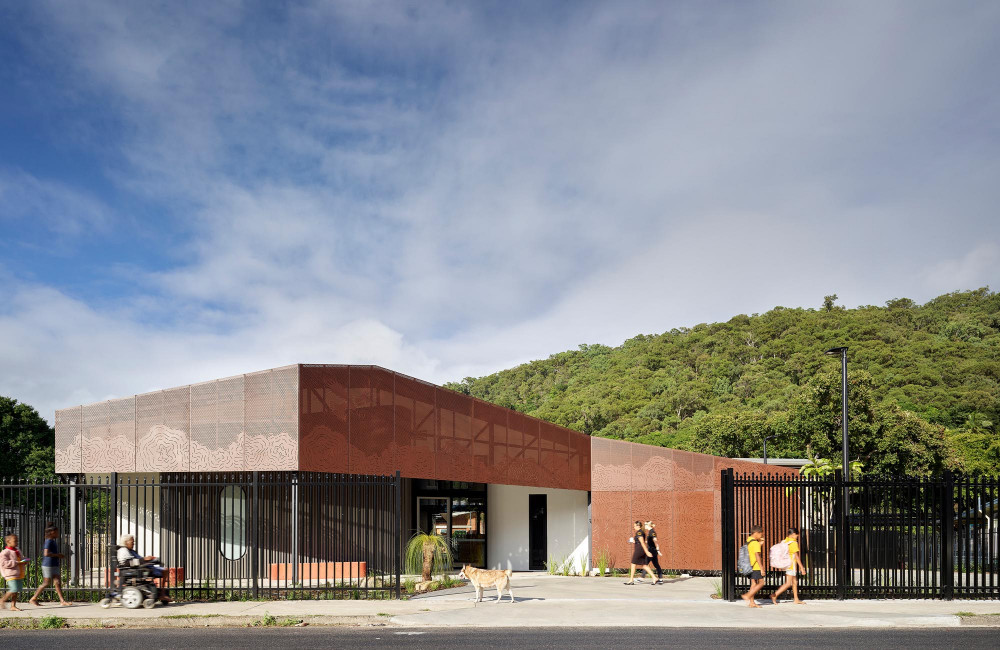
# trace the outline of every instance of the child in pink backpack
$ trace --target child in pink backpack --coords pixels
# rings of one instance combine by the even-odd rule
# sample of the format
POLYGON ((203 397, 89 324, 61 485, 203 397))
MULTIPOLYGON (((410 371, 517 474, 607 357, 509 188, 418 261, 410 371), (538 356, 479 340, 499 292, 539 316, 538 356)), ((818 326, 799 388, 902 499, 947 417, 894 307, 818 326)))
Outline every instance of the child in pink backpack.
MULTIPOLYGON (((806 604, 798 598, 797 583, 797 570, 804 574, 806 570, 801 561, 800 557, 801 553, 798 545, 799 533, 798 528, 790 528, 784 540, 780 544, 787 545, 788 565, 782 569, 771 563, 776 568, 784 570, 786 579, 784 583, 771 597, 772 603, 776 605, 778 597, 788 589, 792 589, 795 604, 806 604)), ((772 549, 772 556, 777 551, 782 549, 772 549)))

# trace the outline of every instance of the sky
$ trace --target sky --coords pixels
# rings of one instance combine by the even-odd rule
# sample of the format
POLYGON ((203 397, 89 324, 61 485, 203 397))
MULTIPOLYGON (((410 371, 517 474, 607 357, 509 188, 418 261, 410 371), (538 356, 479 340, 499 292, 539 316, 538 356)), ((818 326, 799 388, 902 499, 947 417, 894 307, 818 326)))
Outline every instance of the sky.
POLYGON ((54 409, 294 363, 373 363, 438 383, 489 373, 587 343, 619 344, 627 338, 783 307, 818 308, 828 293, 850 308, 906 296, 921 303, 949 291, 1000 285, 1000 2, 856 2, 608 2, 260 1, 172 2, 0 0, 0 393, 30 404, 52 422, 54 409))

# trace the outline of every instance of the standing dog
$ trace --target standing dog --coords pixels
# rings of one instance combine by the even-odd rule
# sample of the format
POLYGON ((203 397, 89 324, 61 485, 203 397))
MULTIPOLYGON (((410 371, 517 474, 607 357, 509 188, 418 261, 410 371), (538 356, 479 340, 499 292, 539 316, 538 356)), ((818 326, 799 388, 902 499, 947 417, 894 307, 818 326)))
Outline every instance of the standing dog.
POLYGON ((465 564, 459 575, 460 579, 468 579, 474 587, 476 591, 477 597, 475 602, 481 602, 483 596, 484 588, 496 586, 498 593, 497 602, 500 602, 504 588, 506 588, 510 596, 510 600, 513 604, 514 600, 510 584, 512 572, 510 569, 504 570, 489 570, 479 569, 465 564))

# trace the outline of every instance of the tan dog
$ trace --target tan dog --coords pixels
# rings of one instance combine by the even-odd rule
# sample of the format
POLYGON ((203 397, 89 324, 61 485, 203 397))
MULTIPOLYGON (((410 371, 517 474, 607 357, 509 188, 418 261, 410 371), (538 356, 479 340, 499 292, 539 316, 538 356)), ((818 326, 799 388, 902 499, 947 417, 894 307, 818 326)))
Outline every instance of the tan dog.
POLYGON ((482 600, 484 589, 495 585, 499 593, 496 602, 500 602, 504 588, 506 588, 510 596, 510 600, 513 604, 514 600, 510 584, 512 573, 511 569, 503 570, 489 570, 479 569, 465 564, 459 575, 459 578, 469 580, 476 590, 477 597, 475 602, 481 602, 482 600))

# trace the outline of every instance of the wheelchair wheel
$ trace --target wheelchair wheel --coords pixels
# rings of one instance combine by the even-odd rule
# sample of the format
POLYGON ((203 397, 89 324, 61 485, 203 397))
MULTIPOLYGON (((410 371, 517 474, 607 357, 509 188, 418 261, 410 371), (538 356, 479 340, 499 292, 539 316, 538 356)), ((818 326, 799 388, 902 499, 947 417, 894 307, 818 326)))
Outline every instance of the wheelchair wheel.
POLYGON ((137 587, 130 586, 123 589, 120 596, 122 605, 130 609, 136 609, 140 607, 144 598, 144 594, 137 587))
POLYGON ((156 601, 151 598, 147 598, 142 601, 142 607, 148 609, 152 609, 156 606, 156 601))
POLYGON ((99 603, 100 607, 107 609, 111 607, 113 602, 111 598, 103 598, 99 603))

